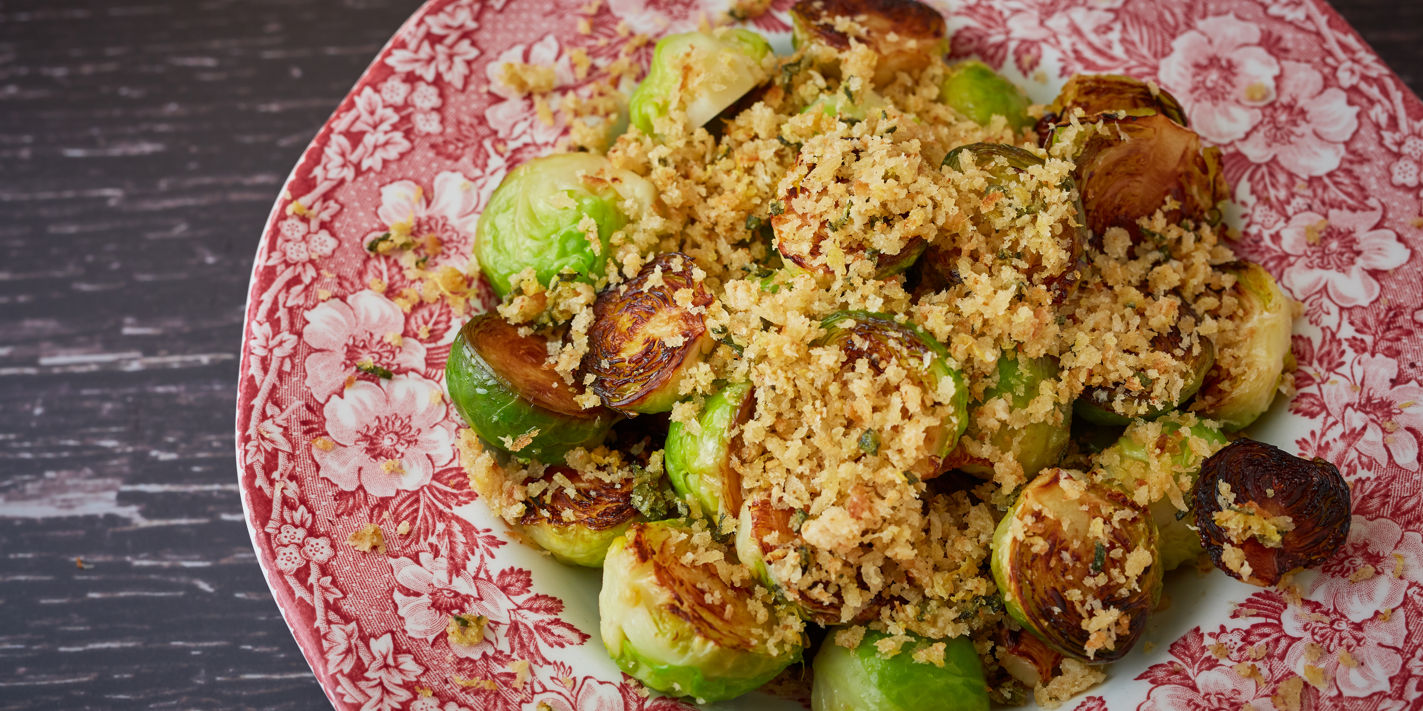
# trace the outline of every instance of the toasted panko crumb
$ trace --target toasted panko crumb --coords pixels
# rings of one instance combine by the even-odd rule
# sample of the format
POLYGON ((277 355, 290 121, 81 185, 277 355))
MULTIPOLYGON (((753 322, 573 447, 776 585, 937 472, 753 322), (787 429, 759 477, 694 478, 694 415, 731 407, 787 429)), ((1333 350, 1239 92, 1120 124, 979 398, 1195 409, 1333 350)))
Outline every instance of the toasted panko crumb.
POLYGON ((348 545, 357 550, 366 553, 373 552, 384 554, 386 550, 384 535, 380 525, 373 523, 368 523, 351 533, 347 540, 348 545))
POLYGON ((488 621, 486 617, 481 615, 465 615, 457 614, 451 616, 446 628, 447 639, 451 645, 474 646, 483 642, 485 627, 488 621))

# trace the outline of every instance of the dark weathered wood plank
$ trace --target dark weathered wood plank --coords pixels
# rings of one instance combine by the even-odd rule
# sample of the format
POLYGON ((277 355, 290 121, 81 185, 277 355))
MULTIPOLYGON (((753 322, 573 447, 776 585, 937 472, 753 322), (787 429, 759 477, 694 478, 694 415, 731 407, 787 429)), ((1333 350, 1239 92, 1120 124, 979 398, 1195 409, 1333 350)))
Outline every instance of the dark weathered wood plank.
MULTIPOLYGON (((243 527, 233 468, 232 417, 243 300, 256 239, 276 191, 301 150, 386 39, 418 4, 417 0, 107 0, 0 0, 0 282, 0 640, 0 709, 99 708, 319 708, 327 705, 269 597, 243 527)), ((1336 5, 1416 91, 1423 80, 1423 4, 1359 0, 1336 5)))

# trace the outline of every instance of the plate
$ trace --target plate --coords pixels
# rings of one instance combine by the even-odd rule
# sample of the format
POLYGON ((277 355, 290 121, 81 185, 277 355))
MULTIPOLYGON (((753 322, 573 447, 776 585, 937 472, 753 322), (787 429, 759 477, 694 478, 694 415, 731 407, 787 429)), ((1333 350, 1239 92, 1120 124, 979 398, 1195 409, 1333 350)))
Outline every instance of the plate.
MULTIPOLYGON (((686 0, 609 0, 605 2, 432 0, 403 25, 302 155, 273 209, 256 256, 247 304, 237 411, 237 457, 245 519, 274 598, 320 683, 336 708, 365 710, 672 709, 683 703, 640 692, 608 659, 597 636, 597 572, 565 568, 511 540, 471 492, 455 457, 456 415, 438 395, 449 341, 464 317, 442 303, 408 302, 404 275, 390 258, 369 254, 363 245, 402 221, 441 240, 431 264, 465 267, 481 206, 509 168, 551 149, 562 129, 540 121, 535 105, 497 81, 504 61, 552 64, 562 89, 582 84, 578 58, 585 53, 595 65, 615 59, 629 36, 693 29, 700 13, 726 10, 686 0), (475 646, 450 645, 444 625, 456 611, 489 618, 486 640, 475 646), (385 553, 357 551, 347 537, 373 522, 385 531, 385 553), (388 379, 361 371, 362 362, 391 371, 388 379), (395 476, 380 465, 395 457, 405 472, 395 476)), ((1110 681, 1068 704, 1075 709, 1300 708, 1363 710, 1411 708, 1423 694, 1423 507, 1418 507, 1423 423, 1423 220, 1420 216, 1423 107, 1336 13, 1314 0, 978 0, 953 4, 953 55, 980 57, 1019 80, 1042 102, 1073 72, 1121 73, 1154 80, 1180 98, 1196 131, 1223 148, 1242 255, 1265 265, 1304 306, 1294 342, 1297 396, 1280 399, 1252 434, 1295 452, 1336 461, 1353 485, 1354 515, 1349 543, 1323 569, 1298 579, 1298 594, 1247 587, 1220 574, 1178 573, 1168 586, 1169 608, 1154 617, 1143 645, 1110 669, 1110 681)), ((805 692, 789 684, 776 695, 751 695, 728 707, 798 708, 805 692)), ((753 26, 786 46, 788 0, 778 0, 753 26)), ((631 58, 645 62, 651 46, 641 46, 631 58)))

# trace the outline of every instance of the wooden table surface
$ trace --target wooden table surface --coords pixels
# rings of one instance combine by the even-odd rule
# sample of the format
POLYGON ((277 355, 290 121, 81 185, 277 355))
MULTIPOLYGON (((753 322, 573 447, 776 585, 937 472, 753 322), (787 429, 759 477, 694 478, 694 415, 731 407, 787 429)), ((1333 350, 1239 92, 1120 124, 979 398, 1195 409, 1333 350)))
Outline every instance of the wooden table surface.
MULTIPOLYGON (((243 302, 257 240, 275 194, 303 147, 418 0, 0 0, 0 533, 0 709, 103 708, 322 708, 328 705, 269 596, 242 522, 234 463, 234 404, 243 302)), ((1423 87, 1423 1, 1338 0, 1338 8, 1416 92, 1423 87)))

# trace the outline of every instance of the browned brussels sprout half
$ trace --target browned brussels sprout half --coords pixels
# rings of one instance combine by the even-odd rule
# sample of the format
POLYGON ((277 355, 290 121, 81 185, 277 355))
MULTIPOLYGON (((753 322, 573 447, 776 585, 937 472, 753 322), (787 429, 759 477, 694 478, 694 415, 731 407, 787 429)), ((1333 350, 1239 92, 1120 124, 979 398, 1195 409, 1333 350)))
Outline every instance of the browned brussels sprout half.
POLYGON ((844 602, 838 594, 833 594, 818 586, 811 590, 803 590, 782 578, 797 577, 803 566, 809 545, 799 535, 799 526, 806 519, 805 514, 777 507, 767 498, 752 498, 743 503, 736 529, 735 547, 738 558, 760 581, 789 603, 798 615, 817 624, 828 625, 848 621, 841 619, 844 602))
POLYGON ((741 479, 731 460, 740 445, 741 428, 753 415, 756 403, 753 389, 746 383, 731 383, 706 399, 697 418, 697 426, 693 428, 680 422, 671 422, 666 438, 665 466, 671 486, 708 521, 719 534, 734 530, 741 505, 741 479))
POLYGON ((555 465, 546 469, 540 480, 546 484, 542 496, 529 497, 523 516, 517 521, 519 530, 561 562, 589 567, 599 567, 610 544, 633 522, 641 518, 633 502, 636 480, 630 476, 611 481, 583 474, 567 466, 555 465))
POLYGON ((925 391, 932 393, 941 390, 944 380, 952 380, 950 401, 942 405, 942 423, 924 443, 922 459, 912 467, 912 473, 924 481, 942 473, 944 460, 957 443, 967 426, 968 388, 962 372, 954 366, 944 346, 915 326, 897 322, 887 315, 861 311, 842 311, 823 319, 821 326, 826 334, 813 345, 839 345, 845 353, 844 367, 850 368, 863 358, 875 372, 883 373, 891 362, 896 362, 908 373, 919 380, 925 391))
POLYGON ((1305 460, 1270 445, 1242 438, 1222 449, 1205 461, 1194 491, 1196 519, 1201 541, 1216 566, 1236 579, 1259 586, 1275 586, 1289 572, 1321 564, 1335 554, 1348 538, 1351 516, 1351 491, 1335 465, 1321 459, 1305 460))
POLYGON ((1229 195, 1221 169, 1218 148, 1203 148, 1199 135, 1161 114, 1138 116, 1103 117, 1105 130, 1088 138, 1077 156, 1077 182, 1086 211, 1088 227, 1099 237, 1110 227, 1122 227, 1136 239, 1143 237, 1136 220, 1156 213, 1169 198, 1178 206, 1165 212, 1168 221, 1219 221, 1218 204, 1229 195))
POLYGON ((849 50, 852 38, 871 48, 879 56, 874 79, 877 86, 890 84, 899 72, 915 73, 924 69, 947 52, 946 22, 938 11, 916 0, 799 0, 791 9, 793 24, 793 43, 798 48, 813 43, 839 51, 849 50))
POLYGON ((679 398, 679 385, 688 368, 698 363, 713 341, 705 327, 703 315, 712 298, 697 277, 694 262, 682 253, 665 253, 648 262, 634 279, 601 292, 593 306, 593 323, 588 335, 589 347, 581 366, 595 377, 591 387, 608 407, 626 413, 653 413, 669 411, 679 398))
POLYGON ((1188 122, 1180 103, 1168 92, 1153 85, 1133 78, 1120 75, 1076 75, 1069 80, 1049 107, 1049 115, 1056 117, 1065 117, 1074 109, 1081 109, 1088 118, 1107 113, 1130 115, 1161 114, 1182 126, 1187 126, 1188 122))
POLYGON ((1157 532, 1149 514, 1119 492, 1080 473, 1056 468, 1045 470, 1024 488, 995 531, 991 562, 993 573, 1010 616, 1062 654, 1086 661, 1112 661, 1124 655, 1143 632, 1147 618, 1160 596, 1162 571, 1156 553, 1157 532))
POLYGON ((1134 419, 1154 419, 1181 407, 1198 391, 1215 361, 1215 350, 1213 342, 1196 334, 1186 334, 1179 327, 1164 334, 1159 334, 1152 339, 1151 345, 1158 353, 1170 355, 1185 364, 1184 381, 1176 398, 1164 401, 1153 397, 1153 386, 1149 377, 1142 376, 1108 387, 1088 387, 1075 403, 1074 412, 1079 416, 1099 425, 1127 425, 1134 419))
MULTIPOLYGON (((975 143, 956 147, 946 154, 943 165, 955 171, 963 171, 970 162, 991 176, 988 192, 1000 194, 1006 198, 1005 204, 1023 213, 1037 212, 1043 208, 1042 185, 1026 177, 1029 170, 1045 163, 1042 158, 1018 146, 989 143, 975 143)), ((1065 295, 1075 286, 1082 264, 1082 255, 1090 236, 1086 223, 1086 213, 1073 180, 1069 178, 1057 187, 1068 194, 1075 211, 1074 224, 1063 227, 1059 238, 1067 242, 1063 245, 1069 258, 1051 267, 1043 263, 1042 255, 1028 249, 1022 251, 1021 258, 1027 262, 1027 273, 1034 282, 1051 288, 1060 295, 1065 295)), ((942 271, 946 261, 944 253, 932 250, 930 260, 926 265, 928 269, 942 271)), ((954 280, 944 274, 939 274, 950 281, 954 280)))
POLYGON ((519 329, 494 314, 485 314, 468 321, 457 336, 446 365, 446 386, 456 410, 483 440, 519 458, 551 463, 560 462, 568 449, 599 444, 618 417, 603 407, 585 409, 578 405, 569 387, 547 362, 548 354, 547 339, 536 334, 521 335, 519 329))
POLYGON ((1219 421, 1226 431, 1236 431, 1250 425, 1269 408, 1279 388, 1281 377, 1290 354, 1293 323, 1293 302, 1279 287, 1272 276, 1261 265, 1245 262, 1237 262, 1223 267, 1237 276, 1233 292, 1237 299, 1237 310, 1223 320, 1227 325, 1221 329, 1221 357, 1208 374, 1195 407, 1207 416, 1219 421))

